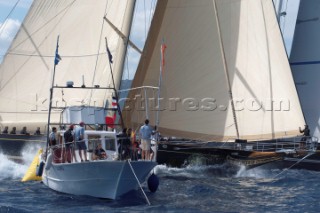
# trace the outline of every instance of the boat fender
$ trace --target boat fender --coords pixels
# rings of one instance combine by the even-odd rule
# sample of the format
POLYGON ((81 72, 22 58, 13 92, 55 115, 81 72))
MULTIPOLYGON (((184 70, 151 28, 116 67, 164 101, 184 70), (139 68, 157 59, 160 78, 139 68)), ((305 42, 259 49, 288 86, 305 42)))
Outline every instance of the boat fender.
POLYGON ((38 166, 37 164, 36 175, 37 176, 41 177, 43 172, 44 164, 45 164, 42 160, 38 166))
POLYGON ((159 185, 159 178, 153 173, 148 179, 148 187, 151 193, 152 192, 156 192, 159 185))

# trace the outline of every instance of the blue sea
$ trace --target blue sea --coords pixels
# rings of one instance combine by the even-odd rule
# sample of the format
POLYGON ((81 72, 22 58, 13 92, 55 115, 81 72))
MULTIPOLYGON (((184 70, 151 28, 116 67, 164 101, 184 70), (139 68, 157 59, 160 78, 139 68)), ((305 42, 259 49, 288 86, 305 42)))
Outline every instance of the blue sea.
POLYGON ((214 166, 191 165, 185 168, 171 168, 161 165, 154 169, 160 180, 159 190, 155 193, 149 192, 146 185, 142 185, 152 205, 147 205, 146 201, 140 190, 126 195, 120 200, 99 199, 86 196, 76 196, 56 192, 48 188, 40 182, 20 182, 35 154, 36 150, 30 150, 23 153, 25 164, 20 164, 9 161, 5 155, 0 154, 0 213, 7 212, 128 212, 252 212, 320 212, 320 173, 312 171, 291 169, 283 172, 279 169, 271 170, 258 169, 246 170, 243 166, 235 170, 224 165, 214 166))

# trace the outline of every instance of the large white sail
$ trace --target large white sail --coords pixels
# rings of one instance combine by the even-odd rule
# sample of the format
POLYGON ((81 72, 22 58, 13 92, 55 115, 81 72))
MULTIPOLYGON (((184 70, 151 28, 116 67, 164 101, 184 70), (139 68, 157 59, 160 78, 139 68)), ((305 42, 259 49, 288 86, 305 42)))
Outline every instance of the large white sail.
MULTIPOLYGON (((120 85, 123 55, 125 51, 125 43, 111 26, 103 19, 105 15, 109 21, 126 36, 128 36, 130 28, 134 6, 134 0, 111 1, 95 0, 34 0, 32 5, 19 31, 5 56, 0 68, 0 126, 26 126, 30 129, 39 126, 44 127, 47 121, 49 92, 51 85, 57 37, 60 36, 59 47, 59 54, 62 59, 56 68, 55 85, 65 86, 67 81, 73 81, 75 86, 83 86, 82 76, 84 76, 84 82, 86 86, 99 85, 105 87, 113 87, 110 71, 105 39, 107 37, 108 45, 114 61, 113 65, 116 88, 120 85)), ((57 106, 76 105, 92 105, 104 107, 109 94, 105 91, 75 90, 60 90, 56 89, 53 95, 53 105, 57 106)), ((52 122, 58 121, 60 112, 53 112, 52 122)))
MULTIPOLYGON (((137 87, 143 85, 158 86, 160 57, 160 47, 163 37, 167 46, 165 68, 163 75, 161 90, 161 95, 164 99, 162 109, 159 114, 159 129, 162 134, 200 140, 233 141, 236 137, 250 140, 269 139, 299 135, 298 128, 305 123, 277 22, 272 0, 202 0, 198 1, 186 0, 180 1, 159 1, 156 10, 144 51, 145 56, 141 60, 132 87, 137 87)), ((128 125, 137 128, 147 116, 131 104, 125 118, 128 125)), ((156 112, 151 110, 148 116, 152 124, 155 124, 156 112)), ((144 92, 138 94, 131 92, 131 100, 136 95, 144 96, 144 92)), ((152 96, 153 91, 148 91, 148 97, 152 96)))
POLYGON ((320 7, 320 1, 316 0, 305 0, 300 2, 300 6, 297 21, 290 59, 291 66, 302 107, 307 123, 313 136, 320 137, 320 100, 316 94, 317 94, 320 89, 319 83, 320 75, 320 33, 320 21, 319 17, 320 7))

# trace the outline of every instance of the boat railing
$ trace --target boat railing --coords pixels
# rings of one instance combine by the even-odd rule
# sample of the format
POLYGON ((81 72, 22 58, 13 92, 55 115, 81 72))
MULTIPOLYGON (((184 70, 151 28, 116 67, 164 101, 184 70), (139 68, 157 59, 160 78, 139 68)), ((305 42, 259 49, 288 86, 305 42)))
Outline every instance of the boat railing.
MULTIPOLYGON (((267 152, 279 152, 294 153, 298 151, 313 152, 317 150, 318 144, 318 137, 295 136, 297 137, 284 137, 276 139, 261 139, 258 141, 249 141, 241 139, 232 138, 232 137, 226 139, 223 143, 219 142, 215 142, 213 141, 209 143, 211 148, 225 149, 238 150, 250 151, 267 152)), ((176 143, 178 144, 182 142, 179 139, 176 143)), ((208 142, 201 142, 204 144, 208 144, 208 142)), ((174 141, 170 141, 170 143, 174 143, 174 141)), ((195 142, 198 144, 200 142, 195 142)), ((209 146, 204 146, 207 147, 209 146)))
MULTIPOLYGON (((117 160, 119 161, 126 160, 131 159, 129 160, 135 161, 139 160, 138 157, 138 148, 134 148, 133 144, 130 144, 130 148, 129 146, 125 155, 123 151, 125 147, 119 147, 115 144, 121 139, 126 139, 126 137, 121 137, 117 138, 109 138, 85 139, 88 145, 87 150, 87 158, 90 161, 98 160, 94 156, 95 151, 98 144, 102 144, 105 151, 108 157, 104 159, 99 158, 99 160, 106 160, 113 161, 117 160)), ((73 141, 75 142, 62 143, 55 145, 49 147, 49 153, 51 153, 53 163, 76 163, 80 161, 80 157, 78 151, 77 142, 83 142, 81 141, 73 141)))
POLYGON ((96 139, 86 139, 79 141, 68 142, 55 145, 49 147, 49 151, 52 155, 52 161, 55 163, 75 163, 80 161, 80 155, 75 151, 79 149, 78 148, 77 143, 85 141, 87 141, 88 146, 86 151, 87 153, 87 157, 90 161, 97 160, 93 158, 93 154, 98 144, 105 144, 104 149, 105 150, 107 154, 107 158, 104 159, 107 160, 117 160, 118 158, 118 153, 116 149, 117 149, 115 145, 111 143, 108 143, 108 140, 103 140, 102 138, 98 138, 96 139))
MULTIPOLYGON (((237 139, 233 138, 228 138, 224 143, 220 144, 219 143, 220 148, 229 148, 230 144, 229 146, 230 143, 235 141, 237 139)), ((234 147, 235 146, 237 146, 232 148, 235 148, 239 145, 232 143, 234 147)))
POLYGON ((285 138, 267 141, 263 141, 246 143, 239 148, 245 150, 250 151, 271 152, 269 151, 275 152, 273 151, 280 152, 293 152, 301 150, 308 151, 314 151, 317 149, 318 143, 318 139, 315 137, 294 137, 290 138, 285 138))

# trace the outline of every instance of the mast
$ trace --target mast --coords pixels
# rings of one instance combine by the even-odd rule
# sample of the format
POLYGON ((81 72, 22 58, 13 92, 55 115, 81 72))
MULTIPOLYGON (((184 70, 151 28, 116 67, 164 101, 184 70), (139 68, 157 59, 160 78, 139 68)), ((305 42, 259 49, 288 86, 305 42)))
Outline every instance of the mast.
MULTIPOLYGON (((115 96, 117 103, 117 111, 119 114, 121 121, 121 125, 122 129, 124 128, 124 124, 122 115, 121 110, 119 104, 119 100, 118 93, 115 87, 114 75, 113 74, 111 63, 112 63, 111 58, 110 54, 109 56, 108 43, 107 38, 105 38, 106 44, 106 48, 108 52, 109 62, 109 66, 112 79, 113 87, 115 95, 115 96)), ((116 120, 112 121, 115 122, 115 121, 116 120)))
POLYGON ((136 1, 137 0, 128 0, 128 3, 125 12, 125 16, 123 22, 123 26, 122 31, 121 31, 126 38, 124 39, 123 43, 119 41, 119 48, 118 55, 115 59, 114 72, 114 86, 116 90, 119 90, 123 72, 123 69, 127 52, 128 43, 132 25, 133 17, 136 1))
POLYGON ((54 68, 52 78, 52 82, 50 90, 49 108, 48 114, 47 131, 47 140, 46 149, 46 153, 45 157, 47 158, 47 155, 49 143, 49 136, 51 117, 52 102, 53 96, 53 91, 55 76, 56 66, 59 62, 61 59, 58 53, 59 43, 59 36, 58 34, 57 40, 55 56, 54 63, 54 68))
MULTIPOLYGON (((118 91, 120 88, 121 81, 124 68, 125 59, 127 52, 128 45, 130 42, 129 40, 132 24, 136 0, 128 0, 128 2, 127 6, 125 10, 125 14, 121 31, 116 28, 112 23, 111 21, 107 19, 107 16, 104 17, 105 20, 111 27, 123 40, 123 42, 119 42, 118 51, 118 55, 116 58, 114 67, 114 71, 112 71, 112 68, 109 60, 109 64, 110 69, 115 95, 114 93, 117 103, 117 111, 119 114, 121 121, 121 125, 123 129, 124 127, 124 123, 119 103, 119 98, 118 91)), ((108 43, 107 38, 105 38, 106 42, 106 46, 108 49, 108 43)))
POLYGON ((277 6, 277 19, 280 26, 280 21, 282 13, 282 10, 283 0, 279 0, 279 2, 277 6))
POLYGON ((216 0, 214 0, 214 8, 215 16, 217 23, 218 35, 220 43, 220 48, 222 55, 223 64, 226 77, 228 90, 229 98, 231 102, 232 111, 233 115, 234 122, 237 136, 238 139, 239 137, 239 132, 237 120, 234 103, 232 91, 230 81, 228 70, 228 67, 226 61, 226 57, 224 49, 224 47, 222 39, 220 24, 218 13, 217 9, 216 0))

